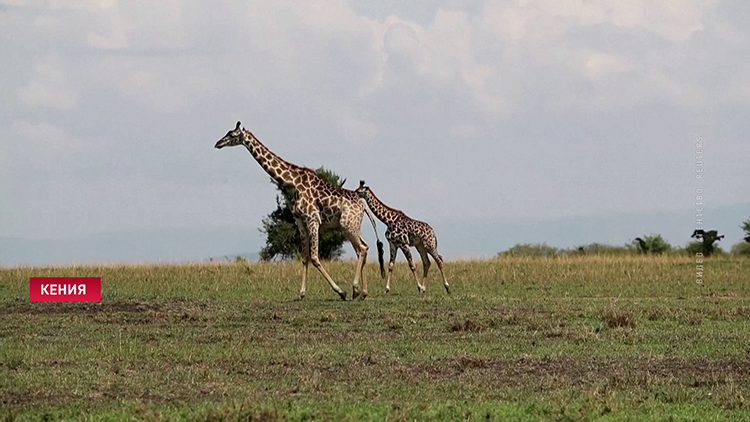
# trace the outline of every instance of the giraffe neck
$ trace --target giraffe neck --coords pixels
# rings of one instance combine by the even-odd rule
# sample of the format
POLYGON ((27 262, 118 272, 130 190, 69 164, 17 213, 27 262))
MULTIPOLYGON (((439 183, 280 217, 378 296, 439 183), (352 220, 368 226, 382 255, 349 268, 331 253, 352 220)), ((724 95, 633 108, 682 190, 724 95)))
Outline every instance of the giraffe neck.
POLYGON ((368 190, 365 196, 365 200, 375 216, 380 220, 387 225, 393 224, 403 213, 400 211, 387 206, 378 198, 375 195, 371 190, 368 190))
POLYGON ((284 160, 269 149, 263 144, 250 132, 246 131, 248 142, 244 144, 250 153, 265 171, 275 180, 284 186, 295 188, 297 182, 301 178, 297 177, 303 172, 303 168, 284 160))

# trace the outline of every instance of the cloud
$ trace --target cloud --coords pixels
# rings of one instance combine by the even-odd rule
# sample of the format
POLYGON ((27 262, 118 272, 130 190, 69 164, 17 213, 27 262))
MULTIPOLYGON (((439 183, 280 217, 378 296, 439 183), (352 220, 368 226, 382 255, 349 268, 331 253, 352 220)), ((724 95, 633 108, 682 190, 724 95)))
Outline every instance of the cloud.
MULTIPOLYGON (((618 95, 626 95, 621 107, 631 107, 661 97, 678 104, 704 102, 706 92, 694 92, 695 78, 685 78, 685 68, 690 66, 690 37, 707 29, 706 22, 717 7, 717 1, 693 1, 676 8, 657 2, 570 1, 559 3, 529 1, 485 2, 474 12, 462 11, 460 3, 449 9, 438 9, 430 25, 424 26, 392 16, 381 22, 356 15, 346 2, 289 1, 285 2, 217 3, 208 7, 178 0, 154 3, 79 0, 49 2, 49 11, 38 18, 36 23, 63 37, 67 31, 88 48, 140 52, 195 52, 199 54, 172 54, 158 60, 137 54, 118 57, 104 56, 92 65, 102 70, 91 76, 110 86, 115 85, 123 97, 153 97, 136 101, 165 113, 187 109, 192 98, 203 95, 201 91, 220 89, 244 73, 247 77, 241 90, 254 94, 270 85, 282 84, 288 89, 310 89, 309 79, 324 81, 321 85, 340 109, 365 100, 384 87, 386 71, 405 80, 411 76, 431 85, 450 85, 471 95, 475 106, 492 119, 543 107, 555 109, 618 107, 618 95), (652 36, 667 43, 654 42, 651 51, 622 51, 617 42, 594 46, 590 40, 574 40, 581 31, 603 31, 642 38, 652 36), (529 76, 568 81, 541 104, 523 93, 532 88, 529 76), (200 61, 211 58, 218 65, 209 70, 198 66, 175 73, 193 59, 200 61), (219 50, 201 51, 205 47, 215 48, 217 35, 225 39, 219 50), (347 83, 339 88, 331 87, 335 81, 347 83), (62 19, 67 30, 60 29, 62 19)), ((21 99, 30 107, 43 106, 66 110, 76 107, 78 98, 56 61, 48 58, 36 65, 36 77, 18 91, 21 99)), ((743 33, 730 23, 718 21, 720 36, 741 41, 743 33)), ((745 80, 741 75, 733 78, 742 88, 745 80)), ((351 127, 351 122, 340 122, 341 128, 351 127)), ((340 112, 341 120, 352 119, 340 112)))
POLYGON ((86 143, 81 139, 69 134, 57 127, 47 122, 32 123, 25 121, 18 121, 13 123, 12 128, 16 135, 21 139, 37 147, 57 149, 77 149, 83 147, 86 143))
POLYGON ((49 0, 49 10, 63 10, 86 11, 104 11, 116 9, 118 3, 117 0, 49 0))
POLYGON ((31 2, 27 0, 2 0, 1 2, 0 0, 0 5, 9 6, 14 6, 14 7, 26 5, 27 4, 31 2))
MULTIPOLYGON (((417 20, 395 12, 364 16, 344 1, 172 2, 58 1, 21 4, 3 12, 16 36, 0 39, 0 51, 13 62, 0 84, 13 97, 4 105, 6 141, 28 147, 3 161, 14 163, 14 184, 27 179, 22 167, 34 167, 41 154, 33 145, 59 153, 43 164, 52 169, 42 184, 61 175, 108 180, 81 195, 111 200, 107 213, 117 214, 117 202, 129 200, 107 192, 109 181, 136 197, 135 175, 162 185, 161 191, 190 192, 190 200, 169 199, 196 212, 182 215, 182 225, 235 217, 237 210, 213 208, 212 188, 246 198, 269 194, 243 221, 256 221, 273 202, 273 192, 261 170, 244 151, 212 151, 213 142, 240 120, 282 157, 298 164, 329 167, 353 181, 365 178, 396 206, 426 219, 482 218, 501 215, 508 220, 613 211, 648 211, 680 208, 693 185, 683 175, 691 165, 691 139, 697 132, 714 141, 713 160, 724 162, 716 202, 728 202, 747 193, 747 171, 737 158, 744 145, 747 109, 750 105, 750 65, 745 55, 750 39, 744 20, 750 13, 738 2, 688 1, 675 8, 670 2, 534 1, 414 3, 422 18, 417 20), (229 187, 220 184, 225 178, 242 180, 229 187)), ((167 215, 168 201, 143 202, 144 209, 154 204, 144 221, 167 215)), ((99 221, 102 230, 122 219, 107 216, 99 221)))
POLYGON ((703 29, 702 19, 707 11, 716 5, 719 1, 695 1, 682 3, 679 8, 668 2, 653 2, 642 0, 623 2, 615 2, 603 0, 585 1, 572 0, 560 2, 530 1, 486 2, 481 15, 482 25, 498 35, 515 43, 530 39, 543 40, 553 40, 574 27, 608 24, 627 29, 643 28, 675 43, 685 42, 693 33, 703 29))
POLYGON ((71 83, 58 54, 53 53, 42 58, 36 62, 33 68, 31 78, 28 84, 17 89, 17 93, 24 105, 31 108, 46 107, 61 110, 72 110, 76 108, 79 102, 78 93, 71 83))
MULTIPOLYGON (((90 144, 83 139, 52 123, 44 121, 32 122, 25 120, 16 120, 9 125, 0 127, 0 173, 4 176, 2 181, 11 187, 22 188, 33 182, 48 181, 77 172, 86 167, 86 161, 83 153, 90 144)), ((4 184, 0 183, 0 191, 4 184)))
POLYGON ((455 137, 462 138, 470 138, 475 137, 480 134, 479 129, 476 125, 468 124, 464 124, 460 125, 454 125, 450 127, 450 135, 455 137))
POLYGON ((91 63, 88 72, 93 82, 99 85, 100 89, 113 90, 123 100, 159 113, 167 114, 188 111, 196 104, 212 96, 219 83, 211 67, 190 56, 172 57, 131 57, 113 56, 91 63))
POLYGON ((87 35, 86 39, 89 45, 96 48, 110 50, 123 49, 127 49, 129 45, 127 38, 125 34, 124 22, 117 17, 113 17, 105 30, 101 31, 92 30, 87 35))
MULTIPOLYGON (((352 128, 379 124, 357 109, 405 80, 399 89, 407 97, 416 89, 466 95, 485 120, 521 114, 543 107, 551 110, 635 107, 661 97, 676 104, 705 103, 706 92, 695 91, 695 78, 685 78, 684 69, 689 65, 689 47, 684 47, 692 34, 705 30, 704 21, 717 2, 693 2, 680 8, 668 8, 648 2, 613 3, 609 2, 565 2, 555 5, 545 2, 487 2, 475 12, 438 9, 430 25, 424 26, 392 16, 381 22, 356 15, 346 2, 255 2, 239 10, 235 4, 216 3, 210 16, 202 6, 175 0, 144 8, 137 2, 118 3, 105 1, 51 2, 51 10, 72 9, 78 13, 74 19, 89 47, 117 50, 175 52, 158 58, 137 54, 103 57, 91 65, 99 70, 88 77, 115 89, 124 97, 164 114, 188 109, 214 92, 226 92, 240 75, 247 75, 237 91, 256 98, 266 92, 283 90, 326 101, 325 107, 354 111, 332 113, 342 134, 351 133, 352 128), (615 43, 596 45, 572 39, 581 31, 610 28, 635 34, 640 30, 669 42, 641 52, 624 51, 615 43), (210 42, 219 27, 226 41, 218 51, 195 52, 210 42), (534 85, 553 90, 550 95, 528 96, 534 85), (213 59, 217 65, 211 68, 199 64, 213 59)), ((27 104, 68 109, 75 106, 75 95, 54 83, 34 80, 19 93, 27 104)), ((733 78, 742 86, 743 77, 733 78)), ((59 73, 46 77, 61 79, 59 73)))

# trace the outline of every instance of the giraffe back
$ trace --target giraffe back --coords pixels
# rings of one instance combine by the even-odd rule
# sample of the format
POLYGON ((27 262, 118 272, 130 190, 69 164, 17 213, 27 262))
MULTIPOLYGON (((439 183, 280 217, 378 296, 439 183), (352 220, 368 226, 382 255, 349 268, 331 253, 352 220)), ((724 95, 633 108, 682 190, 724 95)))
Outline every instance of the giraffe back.
POLYGON ((389 224, 386 233, 387 238, 396 242, 394 243, 407 243, 411 246, 423 245, 429 250, 437 247, 437 240, 433 229, 428 223, 411 218, 401 211, 399 216, 389 224))
POLYGON ((310 176, 302 178, 300 183, 296 187, 295 203, 293 209, 297 215, 313 216, 318 215, 322 226, 329 227, 347 227, 360 223, 364 212, 364 205, 357 194, 353 191, 329 184, 314 173, 310 176))

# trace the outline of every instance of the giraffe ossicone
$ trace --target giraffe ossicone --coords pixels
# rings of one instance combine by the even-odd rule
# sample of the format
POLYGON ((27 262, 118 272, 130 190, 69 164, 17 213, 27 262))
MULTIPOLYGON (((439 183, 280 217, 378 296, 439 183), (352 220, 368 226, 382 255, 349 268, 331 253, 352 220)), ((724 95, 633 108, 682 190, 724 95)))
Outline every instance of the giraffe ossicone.
POLYGON ((302 240, 303 274, 298 300, 304 299, 306 292, 309 264, 312 263, 342 300, 346 300, 346 294, 334 281, 323 267, 318 257, 319 232, 320 228, 342 228, 347 238, 355 250, 358 260, 352 287, 352 298, 364 299, 367 295, 367 282, 363 271, 369 247, 360 234, 363 213, 367 214, 377 235, 376 223, 356 192, 328 184, 311 169, 285 161, 269 149, 238 121, 235 128, 214 144, 216 149, 243 145, 267 173, 283 186, 291 188, 295 191, 292 207, 295 222, 300 232, 302 240), (360 290, 360 279, 363 285, 360 290))

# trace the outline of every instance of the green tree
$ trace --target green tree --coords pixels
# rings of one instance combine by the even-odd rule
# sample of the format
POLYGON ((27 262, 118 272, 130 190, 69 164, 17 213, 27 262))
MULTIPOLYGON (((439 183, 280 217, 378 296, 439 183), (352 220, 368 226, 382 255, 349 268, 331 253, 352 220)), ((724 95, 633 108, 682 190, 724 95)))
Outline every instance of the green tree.
POLYGON ((653 254, 658 255, 672 251, 672 246, 662 238, 659 234, 653 235, 645 236, 643 238, 637 237, 632 243, 633 247, 641 254, 653 254))
MULTIPOLYGON (((279 191, 276 200, 277 208, 262 220, 263 227, 259 230, 266 235, 265 245, 260 251, 260 258, 267 261, 277 258, 284 259, 293 259, 301 256, 301 237, 295 222, 291 208, 294 195, 293 189, 285 187, 272 178, 271 181, 279 191)), ((332 260, 339 259, 344 253, 343 247, 346 237, 342 229, 320 229, 319 258, 323 260, 332 260)), ((315 170, 316 174, 326 182, 337 187, 342 187, 346 180, 329 170, 322 167, 315 170)))
POLYGON ((702 252, 704 256, 709 257, 716 252, 721 250, 715 244, 726 236, 723 235, 719 235, 717 230, 706 231, 702 229, 696 229, 690 237, 700 240, 702 244, 702 252))
POLYGON ((664 240, 660 234, 645 236, 643 239, 647 246, 649 253, 658 255, 671 251, 672 247, 669 243, 664 240))
POLYGON ((749 243, 750 243, 750 219, 748 219, 740 226, 745 233, 745 235, 744 240, 749 243))

